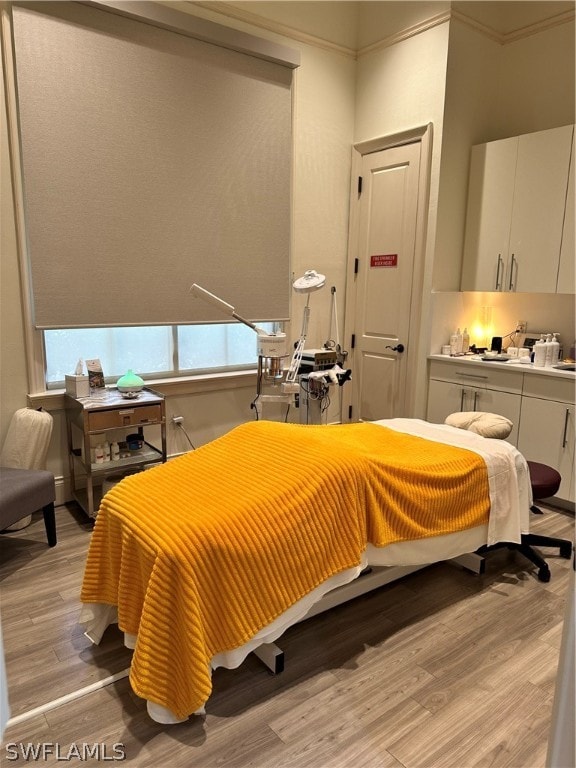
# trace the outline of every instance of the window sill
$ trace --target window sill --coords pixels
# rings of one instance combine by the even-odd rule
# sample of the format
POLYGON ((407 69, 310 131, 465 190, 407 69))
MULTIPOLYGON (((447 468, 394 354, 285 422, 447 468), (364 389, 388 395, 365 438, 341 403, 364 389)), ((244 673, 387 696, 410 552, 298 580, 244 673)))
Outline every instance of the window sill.
MULTIPOLYGON (((241 387, 256 387, 256 380, 257 374, 255 370, 245 370, 236 372, 209 374, 187 377, 180 377, 146 380, 146 386, 159 392, 167 397, 174 396, 179 396, 234 389, 241 387)), ((64 410, 65 406, 64 396, 65 389, 58 389, 27 394, 27 406, 37 409, 42 408, 48 411, 64 410)))

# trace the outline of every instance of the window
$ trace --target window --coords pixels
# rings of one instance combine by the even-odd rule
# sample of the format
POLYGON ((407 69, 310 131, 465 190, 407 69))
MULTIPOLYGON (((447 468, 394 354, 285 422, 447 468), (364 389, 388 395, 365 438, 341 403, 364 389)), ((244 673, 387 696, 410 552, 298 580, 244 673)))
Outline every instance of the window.
POLYGON ((270 330, 289 318, 290 191, 292 151, 292 79, 300 55, 283 46, 156 4, 136 4, 119 12, 103 4, 64 3, 14 4, 9 22, 13 54, 6 70, 13 91, 18 94, 11 114, 10 150, 19 184, 19 208, 22 212, 19 248, 23 274, 29 275, 23 302, 28 324, 30 392, 63 387, 65 374, 74 371, 79 358, 99 358, 110 384, 131 368, 145 378, 168 378, 206 372, 254 368, 257 361, 255 332, 239 324, 224 324, 220 313, 202 301, 192 301, 187 288, 195 281, 221 296, 232 297, 244 314, 270 330))
MULTIPOLYGON (((214 371, 236 370, 243 368, 254 368, 257 362, 256 347, 256 335, 253 330, 239 323, 225 324, 71 329, 44 330, 44 346, 46 365, 46 388, 51 389, 64 387, 65 374, 73 373, 79 359, 100 358, 106 378, 112 383, 130 368, 143 377, 156 378, 214 371)), ((276 329, 276 323, 261 323, 260 328, 271 331, 276 329)))

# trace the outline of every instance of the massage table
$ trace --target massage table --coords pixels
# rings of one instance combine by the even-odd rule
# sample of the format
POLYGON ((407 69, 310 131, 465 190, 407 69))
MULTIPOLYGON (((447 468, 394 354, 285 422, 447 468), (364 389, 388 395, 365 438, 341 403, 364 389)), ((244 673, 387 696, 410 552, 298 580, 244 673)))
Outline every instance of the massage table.
POLYGON ((92 534, 82 588, 80 622, 91 641, 98 643, 107 625, 117 622, 134 654, 129 674, 133 690, 147 701, 148 715, 160 723, 180 723, 193 713, 203 713, 211 691, 211 672, 218 667, 235 668, 253 651, 273 669, 279 670, 277 640, 293 624, 428 565, 469 555, 482 547, 502 542, 519 543, 528 526, 531 492, 526 460, 511 444, 456 428, 413 419, 392 419, 345 425, 297 425, 260 421, 244 424, 205 446, 120 482, 104 496, 92 534))

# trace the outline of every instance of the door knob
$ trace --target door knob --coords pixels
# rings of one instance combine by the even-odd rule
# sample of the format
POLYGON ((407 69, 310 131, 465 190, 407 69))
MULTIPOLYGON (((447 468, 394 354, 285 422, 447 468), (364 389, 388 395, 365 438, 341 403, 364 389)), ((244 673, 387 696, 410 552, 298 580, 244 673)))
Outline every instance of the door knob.
POLYGON ((403 344, 399 342, 399 344, 395 346, 391 346, 387 345, 386 348, 401 353, 403 352, 405 348, 403 344))

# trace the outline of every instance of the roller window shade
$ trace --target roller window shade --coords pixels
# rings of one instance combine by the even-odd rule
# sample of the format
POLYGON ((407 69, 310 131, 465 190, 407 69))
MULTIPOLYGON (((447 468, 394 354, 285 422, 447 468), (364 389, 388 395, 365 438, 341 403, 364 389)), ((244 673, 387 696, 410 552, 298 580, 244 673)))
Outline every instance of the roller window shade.
POLYGON ((13 22, 25 213, 35 324, 39 328, 139 325, 223 321, 218 310, 191 296, 187 290, 195 281, 233 305, 241 316, 259 321, 287 319, 289 311, 290 279, 291 68, 73 2, 13 8, 13 22))

